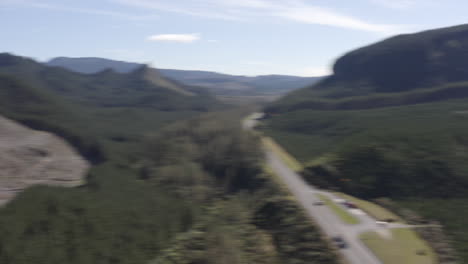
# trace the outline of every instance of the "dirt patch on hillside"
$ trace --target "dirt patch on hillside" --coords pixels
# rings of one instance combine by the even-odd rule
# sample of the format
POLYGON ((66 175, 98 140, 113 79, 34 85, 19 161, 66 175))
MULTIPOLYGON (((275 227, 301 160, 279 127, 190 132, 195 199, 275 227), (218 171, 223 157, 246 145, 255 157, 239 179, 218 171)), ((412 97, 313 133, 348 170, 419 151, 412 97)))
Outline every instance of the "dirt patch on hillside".
POLYGON ((85 160, 66 142, 62 139, 50 133, 33 130, 0 116, 0 206, 11 200, 15 195, 31 185, 38 184, 74 187, 82 184, 86 173, 89 168, 89 163, 85 160))

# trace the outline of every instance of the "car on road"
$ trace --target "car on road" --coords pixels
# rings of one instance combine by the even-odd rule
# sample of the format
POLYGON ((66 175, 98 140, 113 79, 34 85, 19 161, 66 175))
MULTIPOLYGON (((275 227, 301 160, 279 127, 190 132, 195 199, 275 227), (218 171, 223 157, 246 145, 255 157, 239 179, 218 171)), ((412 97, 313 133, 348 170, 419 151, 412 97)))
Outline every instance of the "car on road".
POLYGON ((343 249, 348 247, 347 243, 344 240, 341 236, 336 236, 332 237, 332 239, 333 242, 338 248, 343 249))
POLYGON ((384 221, 378 221, 380 220, 376 221, 376 224, 379 226, 387 227, 389 224, 388 222, 384 221))
POLYGON ((356 209, 358 208, 354 203, 347 201, 346 201, 342 204, 344 205, 348 208, 352 209, 356 209))
POLYGON ((318 206, 324 205, 325 204, 321 201, 315 201, 313 204, 313 205, 318 206))

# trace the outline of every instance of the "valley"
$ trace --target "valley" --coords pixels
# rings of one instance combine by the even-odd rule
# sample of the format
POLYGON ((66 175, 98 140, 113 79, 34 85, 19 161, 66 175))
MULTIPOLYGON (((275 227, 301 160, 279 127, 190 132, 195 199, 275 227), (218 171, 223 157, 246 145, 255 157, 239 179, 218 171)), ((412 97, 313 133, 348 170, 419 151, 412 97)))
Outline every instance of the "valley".
MULTIPOLYGON (((0 209, 0 263, 55 263, 59 261, 69 263, 173 263, 174 256, 185 262, 217 263, 218 258, 224 258, 233 263, 282 263, 286 261, 332 263, 337 263, 337 257, 296 203, 289 201, 285 192, 279 188, 262 169, 263 158, 256 137, 242 131, 239 120, 254 109, 250 106, 240 109, 226 106, 200 88, 191 88, 165 79, 152 70, 144 67, 127 74, 106 72, 88 76, 42 65, 25 58, 4 53, 0 58, 0 113, 5 116, 28 127, 54 133, 68 141, 91 165, 77 188, 66 188, 47 183, 27 187, 0 209)), ((18 152, 25 137, 10 146, 4 132, 1 143, 4 148, 12 147, 18 152)), ((21 179, 9 175, 8 183, 12 184, 21 179)), ((31 176, 45 178, 35 170, 31 176)), ((40 138, 47 132, 37 132, 40 138)), ((54 173, 48 166, 47 173, 54 173)))
MULTIPOLYGON (((156 69, 165 77, 190 86, 197 87, 203 87, 215 95, 223 99, 231 100, 236 99, 235 104, 239 104, 239 99, 241 102, 250 101, 261 101, 275 99, 293 90, 307 86, 319 81, 323 77, 303 77, 283 75, 266 75, 253 77, 224 74, 215 72, 165 69, 156 69)), ((142 64, 111 60, 100 58, 72 58, 60 57, 49 60, 46 64, 50 66, 62 67, 71 71, 87 74, 95 74, 110 69, 117 72, 124 73, 128 73, 137 69, 143 66, 142 64)))
MULTIPOLYGON (((344 54, 333 64, 333 74, 322 77, 303 77, 287 75, 240 76, 207 71, 160 69, 144 64, 94 57, 60 57, 44 62, 10 53, 0 53, 0 218, 0 263, 11 264, 33 263, 204 264, 284 263, 359 264, 451 264, 468 262, 468 228, 465 223, 468 218, 468 106, 468 24, 394 36, 344 54)), ((196 34, 178 41, 180 45, 200 41, 201 36, 196 34)))

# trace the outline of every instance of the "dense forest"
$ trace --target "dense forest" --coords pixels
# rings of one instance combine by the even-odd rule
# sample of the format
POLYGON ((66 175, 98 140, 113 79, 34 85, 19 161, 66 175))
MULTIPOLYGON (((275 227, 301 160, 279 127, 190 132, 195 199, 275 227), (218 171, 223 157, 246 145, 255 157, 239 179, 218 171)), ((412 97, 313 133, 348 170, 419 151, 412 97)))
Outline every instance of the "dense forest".
POLYGON ((287 193, 280 189, 263 170, 261 150, 258 145, 259 141, 255 136, 241 131, 240 125, 226 120, 239 120, 239 116, 231 113, 228 119, 224 114, 214 114, 174 124, 155 134, 147 136, 141 146, 141 154, 117 161, 112 160, 91 169, 86 186, 74 189, 40 186, 27 190, 0 211, 0 259, 2 263, 111 263, 143 263, 153 259, 155 263, 337 263, 332 251, 323 241, 319 232, 297 205, 287 197, 287 193))

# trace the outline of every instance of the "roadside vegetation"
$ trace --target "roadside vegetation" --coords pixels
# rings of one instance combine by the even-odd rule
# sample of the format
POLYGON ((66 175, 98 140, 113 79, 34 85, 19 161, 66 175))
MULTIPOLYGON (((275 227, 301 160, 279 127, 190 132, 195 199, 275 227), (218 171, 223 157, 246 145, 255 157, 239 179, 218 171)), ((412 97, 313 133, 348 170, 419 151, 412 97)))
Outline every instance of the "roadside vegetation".
POLYGON ((265 147, 270 150, 276 153, 285 163, 289 168, 297 172, 302 171, 303 167, 301 163, 298 161, 275 142, 272 138, 266 137, 262 137, 262 142, 265 147))

